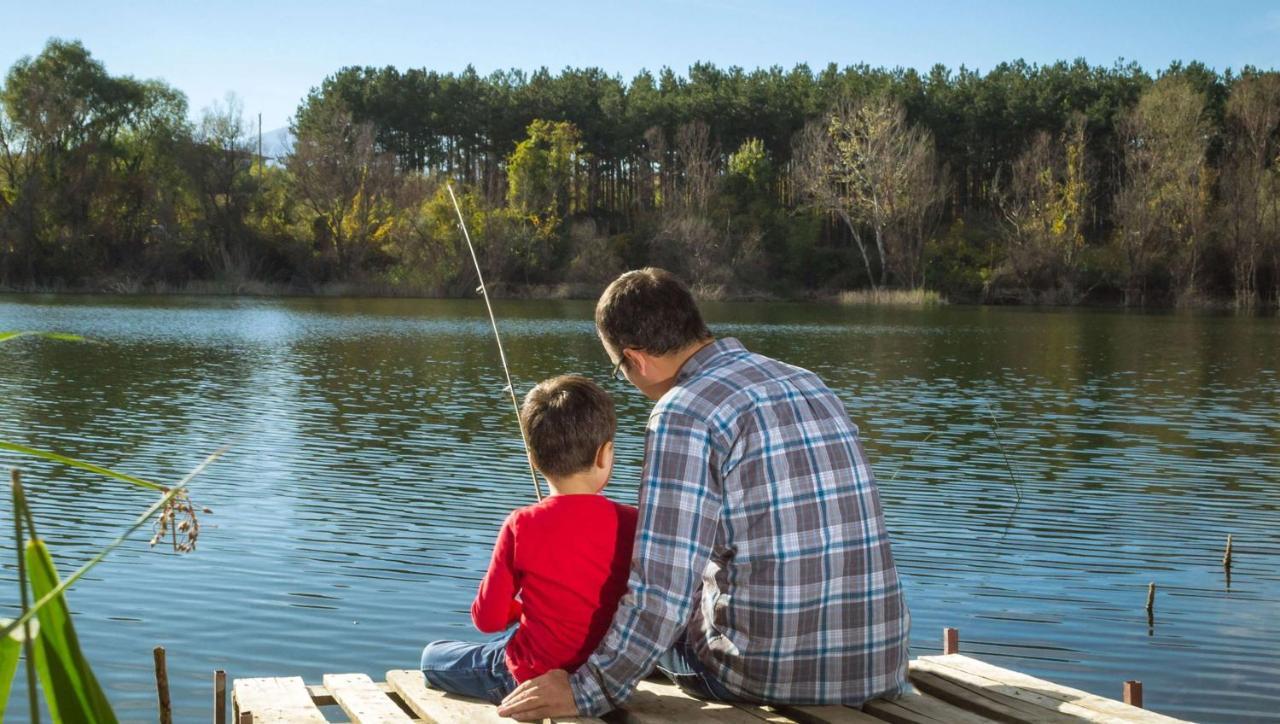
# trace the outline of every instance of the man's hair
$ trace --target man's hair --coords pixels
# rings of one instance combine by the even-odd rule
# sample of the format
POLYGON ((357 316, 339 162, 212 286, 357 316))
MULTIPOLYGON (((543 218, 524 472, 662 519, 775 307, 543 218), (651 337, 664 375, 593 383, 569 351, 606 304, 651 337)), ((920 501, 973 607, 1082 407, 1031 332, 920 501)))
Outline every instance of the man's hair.
POLYGON ((662 269, 650 267, 624 273, 612 282, 601 295, 595 310, 595 325, 604 341, 620 353, 626 348, 633 348, 657 355, 662 355, 680 350, 694 343, 709 339, 711 335, 688 288, 677 277, 662 269))
POLYGON ((564 477, 591 468, 600 445, 613 439, 616 421, 613 401, 605 390, 585 377, 574 375, 563 375, 543 381, 527 393, 520 411, 520 422, 525 434, 534 465, 547 476, 564 477))

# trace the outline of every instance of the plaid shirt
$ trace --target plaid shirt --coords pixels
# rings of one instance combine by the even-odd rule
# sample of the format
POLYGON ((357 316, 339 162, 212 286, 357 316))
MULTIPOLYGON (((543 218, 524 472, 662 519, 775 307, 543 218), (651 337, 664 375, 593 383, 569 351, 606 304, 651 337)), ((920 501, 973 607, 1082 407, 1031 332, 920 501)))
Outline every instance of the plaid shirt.
POLYGON ((685 631, 699 658, 730 691, 765 702, 801 704, 854 704, 904 688, 907 673, 909 616, 892 555, 873 474, 842 403, 813 373, 747 351, 736 339, 723 339, 699 351, 682 366, 675 385, 655 406, 648 421, 637 533, 627 593, 621 600, 609 631, 589 660, 572 675, 571 683, 580 715, 597 715, 622 705, 659 657, 685 631))

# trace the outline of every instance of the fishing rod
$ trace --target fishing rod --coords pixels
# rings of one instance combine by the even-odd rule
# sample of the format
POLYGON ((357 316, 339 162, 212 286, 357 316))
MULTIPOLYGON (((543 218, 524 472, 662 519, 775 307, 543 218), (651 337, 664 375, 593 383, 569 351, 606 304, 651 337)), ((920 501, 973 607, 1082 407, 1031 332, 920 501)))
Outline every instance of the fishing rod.
POLYGON ((450 183, 446 181, 446 187, 458 218, 459 223, 471 255, 479 281, 478 291, 482 294, 490 320, 507 384, 506 389, 509 393, 524 447, 537 500, 541 503, 542 497, 541 488, 529 452, 528 440, 523 427, 520 423, 519 407, 496 321, 476 252, 471 240, 459 205, 450 183))

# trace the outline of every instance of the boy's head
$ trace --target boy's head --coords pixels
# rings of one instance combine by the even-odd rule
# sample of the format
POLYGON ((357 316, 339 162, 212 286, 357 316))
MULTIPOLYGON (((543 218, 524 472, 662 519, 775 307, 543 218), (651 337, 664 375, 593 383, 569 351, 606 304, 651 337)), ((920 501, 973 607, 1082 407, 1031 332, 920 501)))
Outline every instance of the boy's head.
POLYGON ((600 386, 584 377, 576 375, 563 375, 540 382, 526 395, 520 411, 520 421, 526 437, 532 462, 549 479, 562 479, 603 466, 606 479, 612 462, 612 441, 615 433, 616 419, 612 399, 600 386))

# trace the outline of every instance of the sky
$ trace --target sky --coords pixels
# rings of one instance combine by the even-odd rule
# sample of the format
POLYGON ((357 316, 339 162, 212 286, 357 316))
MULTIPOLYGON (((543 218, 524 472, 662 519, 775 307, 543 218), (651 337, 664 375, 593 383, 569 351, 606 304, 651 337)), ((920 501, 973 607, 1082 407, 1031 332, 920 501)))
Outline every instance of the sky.
POLYGON ((193 116, 233 91, 250 119, 262 112, 264 131, 286 126, 302 98, 328 75, 347 65, 414 67, 456 73, 471 64, 483 75, 495 70, 596 66, 629 80, 638 70, 668 66, 682 72, 696 60, 749 68, 806 63, 815 68, 831 63, 926 69, 937 63, 986 71, 1000 62, 1020 58, 1039 64, 1078 58, 1108 66, 1123 58, 1154 72, 1175 60, 1198 60, 1220 71, 1246 65, 1280 69, 1280 1, 1094 0, 989 0, 893 2, 854 0, 734 0, 558 1, 314 0, 136 0, 130 1, 0 0, 0 68, 6 72, 21 57, 38 54, 49 38, 79 39, 112 74, 161 79, 186 93, 193 116))

